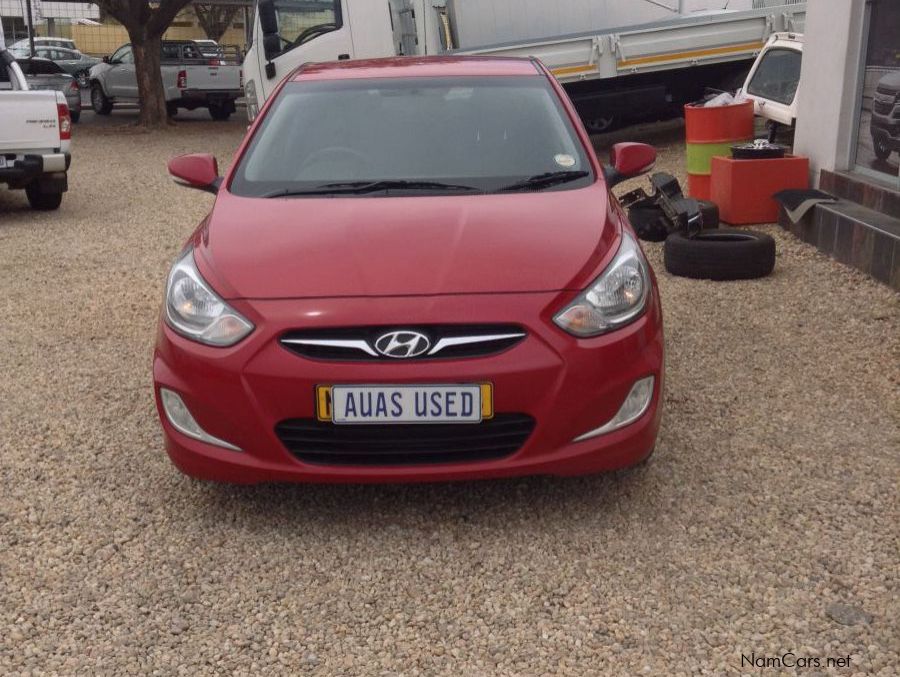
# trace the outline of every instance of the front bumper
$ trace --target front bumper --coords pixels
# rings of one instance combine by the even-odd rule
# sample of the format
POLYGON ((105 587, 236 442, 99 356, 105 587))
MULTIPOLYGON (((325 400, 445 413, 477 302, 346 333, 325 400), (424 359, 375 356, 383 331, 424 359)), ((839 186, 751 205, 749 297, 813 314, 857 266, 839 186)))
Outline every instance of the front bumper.
POLYGON ((553 293, 491 296, 232 302, 258 329, 234 348, 214 349, 181 338, 161 320, 153 368, 156 397, 169 455, 176 466, 191 477, 239 483, 274 481, 329 482, 387 482, 461 480, 536 474, 577 475, 617 469, 638 463, 652 452, 660 424, 663 381, 663 336, 658 294, 654 291, 647 312, 628 327, 601 337, 578 341, 552 325, 551 316, 574 295, 553 293), (332 466, 303 463, 294 457, 276 436, 275 426, 283 420, 315 418, 314 391, 317 384, 352 383, 474 383, 493 382, 495 412, 524 413, 536 419, 535 429, 520 449, 502 459, 456 463, 382 466, 332 466), (374 325, 439 324, 512 323, 524 326, 529 336, 503 353, 477 358, 422 361, 321 361, 301 357, 282 347, 277 338, 290 329, 374 325), (577 443, 572 440, 613 418, 636 380, 651 375, 656 378, 651 404, 641 419, 616 431, 577 443), (197 441, 175 430, 162 411, 159 392, 161 386, 179 393, 198 423, 208 434, 242 448, 240 453, 197 441), (532 323, 521 323, 522 317, 535 317, 532 323), (535 306, 543 309, 536 319, 535 306))
POLYGON ((873 112, 871 117, 870 128, 871 134, 873 138, 884 137, 893 150, 900 150, 900 120, 887 115, 881 115, 873 112))

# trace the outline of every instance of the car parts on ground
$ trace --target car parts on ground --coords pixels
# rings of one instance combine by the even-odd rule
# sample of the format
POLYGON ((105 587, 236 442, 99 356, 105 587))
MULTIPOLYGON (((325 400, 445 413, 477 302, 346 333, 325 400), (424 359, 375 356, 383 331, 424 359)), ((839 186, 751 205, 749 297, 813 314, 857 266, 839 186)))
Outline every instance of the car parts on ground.
POLYGON ((711 202, 685 197, 677 180, 671 174, 657 173, 649 178, 653 191, 649 194, 640 188, 623 195, 620 202, 628 208, 629 220, 640 238, 649 241, 664 241, 664 260, 667 271, 675 275, 698 279, 725 280, 751 279, 769 275, 775 266, 775 241, 769 235, 756 231, 719 228, 719 207, 711 202))

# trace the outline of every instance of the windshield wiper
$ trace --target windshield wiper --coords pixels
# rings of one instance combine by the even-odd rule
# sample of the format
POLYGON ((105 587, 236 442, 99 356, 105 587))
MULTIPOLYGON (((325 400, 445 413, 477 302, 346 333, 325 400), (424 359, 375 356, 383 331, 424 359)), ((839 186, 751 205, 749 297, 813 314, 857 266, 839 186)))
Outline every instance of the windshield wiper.
POLYGON ((308 195, 351 194, 362 194, 393 189, 416 190, 455 191, 478 191, 478 189, 472 186, 431 181, 411 180, 379 180, 377 181, 356 181, 329 183, 307 189, 292 189, 288 188, 277 190, 263 195, 260 197, 269 198, 308 195))
POLYGON ((590 172, 581 170, 566 170, 544 173, 532 176, 520 181, 499 188, 496 192, 506 192, 524 190, 537 190, 559 184, 570 182, 584 177, 589 176, 590 172))

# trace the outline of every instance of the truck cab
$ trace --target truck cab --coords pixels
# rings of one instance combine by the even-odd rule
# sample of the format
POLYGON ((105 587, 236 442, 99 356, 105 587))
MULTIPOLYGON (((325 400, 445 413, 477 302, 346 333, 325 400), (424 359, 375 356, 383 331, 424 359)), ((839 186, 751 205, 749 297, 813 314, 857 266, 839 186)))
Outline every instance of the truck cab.
MULTIPOLYGON (((387 4, 368 0, 258 0, 256 21, 254 22, 253 40, 244 60, 245 94, 251 121, 284 76, 302 63, 437 53, 441 51, 436 12, 427 11, 424 0, 389 0, 387 4)), ((434 2, 426 2, 429 11, 434 2)))

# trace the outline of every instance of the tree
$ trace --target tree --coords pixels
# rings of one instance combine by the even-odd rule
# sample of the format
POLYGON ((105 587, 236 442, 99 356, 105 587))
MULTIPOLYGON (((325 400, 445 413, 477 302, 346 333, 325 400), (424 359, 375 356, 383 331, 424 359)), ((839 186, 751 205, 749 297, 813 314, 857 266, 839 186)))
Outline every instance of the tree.
POLYGON ((159 128, 168 124, 164 90, 161 72, 161 43, 163 35, 177 15, 191 0, 96 0, 101 9, 117 20, 127 31, 133 50, 138 91, 141 106, 139 124, 151 128, 159 128))
POLYGON ((194 4, 193 8, 199 23, 208 38, 217 42, 221 39, 237 15, 242 11, 243 7, 232 5, 222 5, 194 4))

